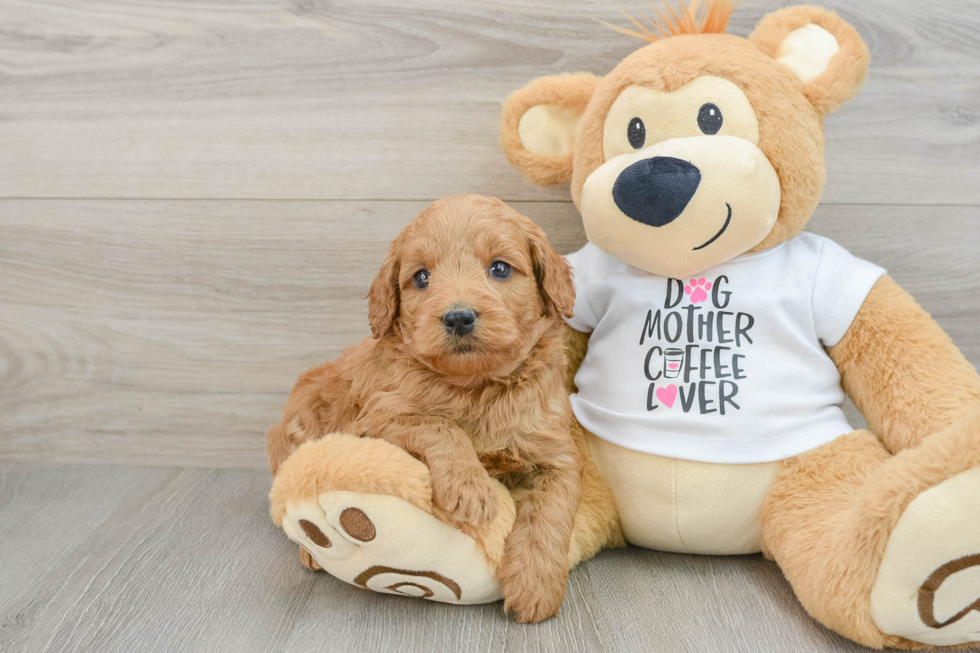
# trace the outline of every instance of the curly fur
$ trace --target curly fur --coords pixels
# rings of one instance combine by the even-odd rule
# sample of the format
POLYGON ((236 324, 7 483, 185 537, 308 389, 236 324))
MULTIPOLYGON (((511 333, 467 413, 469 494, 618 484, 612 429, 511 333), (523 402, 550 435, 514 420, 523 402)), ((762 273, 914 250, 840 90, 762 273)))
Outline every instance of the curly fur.
MULTIPOLYGON (((568 573, 570 540, 580 493, 580 457, 570 432, 571 412, 564 387, 566 371, 563 315, 571 315, 574 295, 569 266, 549 245, 541 229, 499 200, 470 195, 441 199, 420 214, 394 241, 369 294, 369 316, 375 337, 353 346, 338 359, 302 374, 286 405, 282 422, 268 431, 268 450, 273 473, 296 446, 334 431, 383 439, 399 446, 428 464, 433 503, 464 528, 493 523, 498 511, 497 485, 491 475, 512 489, 518 507, 515 525, 507 539, 498 572, 508 608, 521 620, 535 622, 555 614, 563 599, 568 573), (440 316, 459 304, 474 308, 478 315, 475 331, 464 338, 446 333, 440 316), (486 270, 495 259, 510 263, 514 272, 506 282, 491 278, 486 270), (423 267, 432 274, 425 289, 416 288, 413 275, 423 267)), ((419 480, 407 500, 425 509, 416 499, 425 489, 419 480)))

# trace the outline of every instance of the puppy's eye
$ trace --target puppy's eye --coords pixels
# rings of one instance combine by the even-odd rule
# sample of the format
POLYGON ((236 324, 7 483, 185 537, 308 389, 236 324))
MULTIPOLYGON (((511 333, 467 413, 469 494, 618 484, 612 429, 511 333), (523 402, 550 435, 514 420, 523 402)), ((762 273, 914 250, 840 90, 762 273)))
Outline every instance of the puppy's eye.
POLYGON ((714 103, 706 103, 700 107, 698 115, 698 125, 702 132, 707 135, 715 135, 720 129, 723 122, 723 118, 720 110, 714 103))
POLYGON ((419 289, 423 289, 427 287, 429 283, 430 273, 427 269, 421 269, 415 273, 414 278, 414 282, 415 286, 419 289))
POLYGON ((627 133, 629 144, 635 149, 639 149, 644 146, 646 134, 644 122, 640 118, 635 117, 629 122, 627 133))
POLYGON ((512 270, 511 266, 507 263, 502 261, 494 261, 489 268, 489 274, 494 278, 503 280, 511 276, 512 270))

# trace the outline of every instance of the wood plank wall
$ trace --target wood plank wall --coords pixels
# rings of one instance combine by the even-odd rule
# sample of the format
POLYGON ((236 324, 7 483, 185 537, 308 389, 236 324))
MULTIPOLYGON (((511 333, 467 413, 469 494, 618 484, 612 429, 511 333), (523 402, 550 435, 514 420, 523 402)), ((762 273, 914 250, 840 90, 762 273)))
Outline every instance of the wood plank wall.
MULTIPOLYGON (((543 225, 560 252, 574 251, 585 240, 566 186, 542 190, 526 184, 504 159, 496 139, 502 99, 535 76, 581 70, 602 74, 640 44, 594 22, 621 20, 605 0, 564 2, 436 0, 256 1, 0 0, 0 462, 89 462, 220 467, 264 467, 264 432, 277 418, 296 375, 368 334, 364 296, 389 241, 427 202, 447 194, 477 192, 501 197, 543 225)), ((862 94, 827 120, 828 182, 810 229, 885 267, 931 311, 976 366, 980 361, 980 12, 974 0, 826 2, 860 30, 872 50, 872 69, 862 94)), ((760 17, 783 2, 745 0, 736 12, 729 31, 745 36, 760 17)))

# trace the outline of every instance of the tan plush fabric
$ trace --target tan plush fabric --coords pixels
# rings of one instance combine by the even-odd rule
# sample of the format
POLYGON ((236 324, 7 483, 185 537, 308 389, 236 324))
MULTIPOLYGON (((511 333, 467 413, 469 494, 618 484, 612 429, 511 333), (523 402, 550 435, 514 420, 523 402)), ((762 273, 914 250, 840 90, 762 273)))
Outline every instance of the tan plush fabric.
POLYGON ((784 39, 773 57, 782 65, 788 68, 801 82, 806 83, 813 80, 827 68, 833 56, 839 49, 839 44, 831 34, 817 25, 811 23, 790 32, 784 39))
POLYGON ((521 116, 518 128, 518 134, 525 149, 530 153, 558 157, 564 157, 573 151, 575 134, 582 110, 566 108, 555 105, 542 104, 531 107, 521 116))
POLYGON ((760 511, 763 499, 780 465, 776 463, 729 465, 680 460, 630 450, 588 434, 593 459, 612 489, 625 537, 632 544, 657 550, 714 555, 730 555, 758 553, 762 546, 760 511))
MULTIPOLYGON (((573 532, 570 555, 570 561, 573 565, 588 559, 604 548, 624 547, 626 543, 622 530, 614 495, 599 469, 591 452, 589 440, 592 436, 575 420, 572 426, 572 434, 582 461, 582 494, 573 532)), ((575 392, 574 376, 580 366, 588 345, 588 335, 566 326, 565 333, 565 342, 569 365, 566 385, 570 392, 575 392)))
POLYGON ((967 644, 980 636, 980 468, 972 468, 922 492, 907 507, 892 531, 871 594, 871 614, 877 626, 884 631, 916 641, 937 645, 967 644))
MULTIPOLYGON (((280 466, 270 493, 273 520, 307 551, 320 567, 351 584, 365 571, 375 567, 432 572, 454 581, 465 596, 457 599, 442 586, 430 599, 466 603, 493 602, 502 597, 494 576, 503 558, 505 543, 516 520, 515 501, 503 486, 496 482, 499 506, 496 518, 485 526, 460 523, 432 503, 428 468, 405 451, 385 441, 342 434, 333 434, 302 444, 280 466), (344 520, 345 511, 356 509, 353 520, 344 520), (358 533, 370 533, 368 542, 361 534, 351 535, 355 523, 358 533)), ((588 455, 583 432, 577 426, 572 430, 577 446, 587 461, 583 472, 581 508, 577 511, 568 560, 574 566, 604 548, 624 545, 612 496, 588 455)), ((389 590, 372 581, 370 589, 403 593, 409 589, 389 590)), ((404 572, 397 582, 408 582, 404 572)))
POLYGON ((696 136, 666 140, 634 154, 624 154, 604 164, 589 176, 582 193, 583 222, 590 242, 609 254, 637 268, 666 277, 682 278, 693 275, 748 250, 770 233, 778 215, 780 200, 779 180, 769 161, 756 146, 746 139, 727 136, 696 136), (608 190, 627 167, 648 159, 651 155, 677 158, 694 164, 701 172, 701 183, 685 211, 692 211, 696 217, 675 220, 653 231, 651 227, 627 216, 617 206, 608 190), (697 248, 703 243, 715 241, 723 230, 725 238, 708 248, 697 248))
POLYGON ((865 417, 873 432, 879 435, 888 450, 894 453, 917 445, 929 436, 944 429, 961 417, 980 408, 980 376, 951 340, 925 311, 890 276, 880 278, 844 338, 828 352, 839 368, 843 387, 865 417))
MULTIPOLYGON (((623 545, 625 535, 643 545, 674 550, 738 553, 760 548, 779 564, 808 613, 828 627, 866 646, 916 648, 962 641, 971 634, 980 598, 973 593, 974 531, 960 526, 975 511, 980 463, 980 377, 931 318, 887 276, 875 285, 845 337, 828 351, 841 373, 843 387, 868 418, 872 431, 856 431, 793 459, 762 466, 709 466, 636 454, 590 438, 576 422, 571 431, 581 462, 582 489, 570 542, 569 562, 578 563, 605 547, 623 545)), ((643 87, 648 97, 681 99, 686 85, 709 76, 728 81, 744 94, 754 119, 753 133, 731 133, 758 148, 778 176, 780 195, 776 223, 751 251, 772 247, 800 233, 816 205, 824 182, 823 118, 856 93, 868 69, 868 51, 856 31, 833 13, 814 7, 790 7, 766 16, 748 40, 720 33, 728 16, 722 5, 702 23, 680 16, 669 38, 652 38, 602 79, 584 73, 537 79, 507 99, 501 124, 501 143, 510 162, 531 181, 545 186, 570 180, 573 200, 583 209, 583 186, 607 160, 606 128, 611 109, 628 88, 643 87)), ((494 521, 482 528, 460 527, 433 506, 427 468, 392 444, 346 436, 332 436, 299 447, 279 468, 271 496, 273 518, 325 568, 358 586, 452 602, 480 602, 500 596, 494 577, 521 493, 497 488, 502 508, 494 521)), ((588 337, 568 331, 569 384, 588 346, 588 337)))
POLYGON ((403 451, 382 440, 356 438, 346 434, 329 434, 317 440, 306 442, 284 461, 275 477, 270 495, 271 513, 274 523, 280 525, 288 504, 329 491, 339 490, 375 494, 390 494, 430 514, 434 513, 428 470, 424 464, 403 451))
POLYGON ((669 93, 706 74, 734 82, 749 99, 758 119, 759 146, 779 175, 782 189, 779 218, 769 235, 750 251, 768 248, 799 233, 816 206, 825 180, 823 118, 856 93, 865 78, 869 59, 867 49, 857 32, 834 13, 814 7, 791 7, 766 16, 748 40, 725 34, 686 34, 659 40, 632 53, 602 79, 580 75, 539 78, 513 94, 506 103, 500 129, 502 146, 512 164, 537 185, 549 185, 572 179, 572 198, 579 207, 585 180, 604 162, 604 128, 607 115, 620 94, 633 84, 669 93), (516 129, 524 112, 538 104, 586 108, 578 127, 574 162, 532 154, 524 149, 516 129), (774 59, 781 44, 790 33, 811 23, 819 26, 840 44, 825 70, 805 84, 774 59))
MULTIPOLYGON (((289 503, 282 521, 286 534, 306 551, 321 569, 350 584, 373 591, 414 596, 441 602, 465 604, 494 602, 502 598, 501 587, 495 576, 495 563, 487 558, 479 542, 462 531, 401 499, 389 495, 348 492, 335 490, 309 496, 289 503), (351 514, 356 515, 356 526, 352 524, 351 514)), ((513 503, 509 502, 509 519, 499 531, 509 531, 513 523, 513 503)), ((508 512, 505 508, 496 518, 506 520, 508 512)))
MULTIPOLYGON (((572 175, 573 151, 558 155, 537 152, 526 149, 521 140, 520 131, 521 119, 530 108, 537 106, 550 106, 580 115, 588 103, 600 79, 588 73, 578 73, 539 78, 511 95, 505 103, 500 128, 500 139, 501 145, 512 166, 522 171, 528 181, 540 186, 547 186, 569 181, 572 175)), ((577 135, 565 132, 564 138, 574 144, 577 135)), ((538 138, 535 142, 547 142, 547 136, 538 138)), ((555 131, 561 133, 561 126, 556 126, 555 131)))
MULTIPOLYGON (((858 431, 781 464, 770 487, 760 495, 763 550, 780 564, 806 609, 823 624, 864 645, 920 648, 963 640, 980 613, 969 607, 980 602, 973 562, 980 546, 959 523, 974 509, 971 487, 980 463, 980 376, 933 320, 891 278, 883 277, 871 292, 845 337, 827 352, 839 368, 844 389, 867 418, 872 431, 858 431), (902 591, 922 597, 913 608, 893 597, 914 566, 923 585, 902 591), (881 569, 881 582, 873 611, 871 595, 881 569), (954 624, 941 625, 960 613, 966 614, 954 624)), ((573 85, 561 76, 534 81, 510 97, 501 124, 501 143, 511 163, 537 184, 571 181, 572 200, 585 213, 597 206, 582 191, 602 165, 628 151, 623 124, 628 114, 642 114, 644 102, 657 104, 664 119, 648 128, 646 146, 692 136, 682 105, 697 105, 697 98, 682 98, 702 78, 720 78, 734 84, 748 101, 755 122, 734 118, 742 132, 732 134, 757 146, 777 174, 780 189, 778 216, 770 231, 748 251, 769 249, 801 232, 817 204, 825 178, 823 119, 858 92, 867 72, 870 54, 857 31, 831 11, 809 6, 788 7, 765 16, 748 39, 722 34, 730 3, 711 3, 712 21, 697 21, 694 10, 679 12, 662 31, 651 31, 634 20, 637 30, 619 29, 650 42, 629 55, 604 77, 573 85), (562 106, 561 92, 568 92, 569 105, 584 109, 575 134, 573 159, 548 159, 526 152, 516 130, 522 114, 539 102, 562 106), (756 135, 743 130, 753 124, 756 135)), ((662 461, 593 441, 593 456, 612 487, 626 536, 642 544, 675 550, 692 550, 682 528, 677 491, 665 476, 701 478, 701 472, 678 461, 662 461)), ((625 232, 604 245, 631 263, 630 252, 650 245, 641 233, 625 232)), ((589 344, 585 334, 569 334, 569 387, 589 344)), ((659 253, 660 264, 680 270, 686 258, 659 253)), ((757 489, 764 480, 742 486, 757 489)))
POLYGON ((828 627, 866 646, 916 648, 915 643, 881 633, 870 612, 870 594, 891 533, 909 504, 923 492, 963 472, 980 466, 980 412, 963 417, 944 431, 925 440, 920 446, 892 456, 875 436, 867 431, 858 431, 784 463, 763 505, 764 551, 778 562, 808 612, 828 627))
POLYGON ((569 561, 573 566, 590 558, 604 548, 613 548, 625 546, 626 542, 622 532, 614 496, 591 456, 585 430, 576 421, 572 428, 572 433, 583 461, 582 476, 582 492, 572 534, 569 561))
POLYGON ((802 92, 822 116, 830 114, 855 95, 863 83, 869 65, 870 55, 867 47, 857 32, 834 12, 811 6, 796 6, 779 10, 766 15, 760 22, 748 39, 770 57, 778 58, 780 47, 793 32, 812 24, 824 29, 837 40, 838 48, 826 68, 815 77, 804 82, 802 92))

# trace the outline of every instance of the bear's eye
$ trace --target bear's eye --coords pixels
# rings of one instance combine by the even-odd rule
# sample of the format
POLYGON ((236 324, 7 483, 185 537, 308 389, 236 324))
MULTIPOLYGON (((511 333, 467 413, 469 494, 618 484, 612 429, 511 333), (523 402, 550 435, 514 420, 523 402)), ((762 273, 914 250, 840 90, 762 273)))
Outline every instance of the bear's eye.
POLYGON ((416 287, 420 290, 426 288, 429 284, 430 272, 425 269, 421 269, 415 273, 414 278, 414 283, 416 287))
POLYGON ((698 125, 702 132, 707 135, 715 135, 720 129, 723 122, 723 118, 720 110, 714 103, 706 103, 700 107, 698 115, 698 125))
POLYGON ((630 145, 635 149, 639 149, 644 146, 646 136, 644 122, 638 117, 634 117, 630 122, 628 127, 627 134, 630 145))
POLYGON ((493 262, 489 268, 489 274, 494 278, 502 280, 507 278, 511 275, 512 269, 508 263, 499 260, 493 262))

